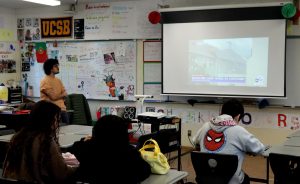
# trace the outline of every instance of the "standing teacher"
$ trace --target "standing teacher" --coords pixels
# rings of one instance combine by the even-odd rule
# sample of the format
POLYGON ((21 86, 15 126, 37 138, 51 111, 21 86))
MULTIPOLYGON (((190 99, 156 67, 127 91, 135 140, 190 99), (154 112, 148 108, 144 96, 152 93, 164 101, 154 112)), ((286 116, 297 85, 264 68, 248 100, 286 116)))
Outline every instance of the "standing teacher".
POLYGON ((60 79, 54 76, 59 73, 59 64, 57 59, 47 59, 43 66, 45 74, 44 78, 40 81, 40 99, 43 100, 47 100, 55 104, 61 108, 61 122, 65 124, 69 124, 69 119, 64 101, 64 100, 67 95, 67 93, 60 79))

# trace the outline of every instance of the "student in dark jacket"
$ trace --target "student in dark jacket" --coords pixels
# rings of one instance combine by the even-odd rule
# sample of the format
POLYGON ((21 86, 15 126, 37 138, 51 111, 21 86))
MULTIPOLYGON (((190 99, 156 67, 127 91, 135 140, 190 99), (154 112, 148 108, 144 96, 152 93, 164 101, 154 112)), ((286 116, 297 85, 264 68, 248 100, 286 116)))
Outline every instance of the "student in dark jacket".
POLYGON ((118 183, 134 184, 138 183, 149 177, 151 170, 150 165, 143 160, 138 150, 129 144, 127 125, 127 123, 124 119, 114 115, 107 115, 98 120, 93 128, 93 132, 92 137, 86 137, 79 141, 74 143, 73 147, 70 150, 76 157, 80 163, 78 170, 78 180, 86 181, 92 184, 100 183, 102 181, 109 181, 110 184, 120 184, 118 183))

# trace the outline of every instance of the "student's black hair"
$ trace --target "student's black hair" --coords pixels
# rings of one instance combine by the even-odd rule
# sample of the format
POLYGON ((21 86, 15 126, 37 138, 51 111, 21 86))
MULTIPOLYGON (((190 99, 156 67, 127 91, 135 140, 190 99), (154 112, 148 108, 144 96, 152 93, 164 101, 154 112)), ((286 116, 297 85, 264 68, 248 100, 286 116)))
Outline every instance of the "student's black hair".
POLYGON ((232 118, 233 118, 240 114, 239 120, 243 117, 244 113, 244 108, 240 101, 239 101, 235 99, 231 99, 227 101, 223 104, 221 112, 221 114, 226 114, 232 116, 232 118))
POLYGON ((118 116, 114 115, 105 115, 98 120, 94 126, 93 129, 92 137, 95 142, 100 145, 104 148, 108 150, 110 150, 107 148, 110 148, 116 151, 116 150, 120 151, 121 150, 127 150, 128 144, 129 146, 128 129, 128 125, 126 121, 122 118, 118 116))
POLYGON ((45 100, 38 101, 40 102, 35 103, 31 111, 30 116, 31 120, 30 123, 24 128, 31 129, 31 131, 38 131, 38 132, 53 136, 56 135, 57 130, 53 130, 52 128, 55 121, 55 118, 60 119, 60 115, 61 109, 55 104, 45 100))
POLYGON ((49 59, 48 59, 44 62, 43 67, 44 71, 46 75, 50 75, 51 74, 51 70, 55 64, 56 65, 59 64, 58 60, 56 59, 51 59, 53 58, 49 59))

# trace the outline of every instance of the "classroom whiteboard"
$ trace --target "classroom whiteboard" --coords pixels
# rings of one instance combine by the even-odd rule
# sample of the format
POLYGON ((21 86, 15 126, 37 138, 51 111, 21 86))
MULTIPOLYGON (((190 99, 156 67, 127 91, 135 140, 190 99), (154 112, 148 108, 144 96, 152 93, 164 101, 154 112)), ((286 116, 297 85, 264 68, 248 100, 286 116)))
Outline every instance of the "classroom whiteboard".
MULTIPOLYGON (((47 48, 48 58, 56 58, 59 60, 60 68, 60 74, 56 75, 57 77, 61 79, 66 89, 68 94, 75 93, 80 93, 85 95, 89 99, 114 100, 135 100, 134 95, 136 84, 136 41, 129 40, 131 41, 97 41, 75 42, 58 42, 57 47, 54 47, 52 42, 47 43, 47 48), (110 86, 108 85, 113 79, 115 83, 115 86, 110 86)), ((23 79, 25 75, 30 87, 32 86, 34 97, 39 97, 40 95, 39 91, 40 81, 44 75, 43 67, 43 63, 37 63, 35 57, 34 57, 30 63, 30 71, 22 72, 23 79)))
POLYGON ((84 18, 84 29, 85 35, 84 39, 87 40, 112 39, 140 39, 161 38, 161 24, 152 24, 148 19, 148 14, 153 11, 157 11, 157 0, 153 0, 149 1, 136 1, 114 2, 108 2, 90 3, 84 4, 83 11, 78 12, 75 18, 84 18))

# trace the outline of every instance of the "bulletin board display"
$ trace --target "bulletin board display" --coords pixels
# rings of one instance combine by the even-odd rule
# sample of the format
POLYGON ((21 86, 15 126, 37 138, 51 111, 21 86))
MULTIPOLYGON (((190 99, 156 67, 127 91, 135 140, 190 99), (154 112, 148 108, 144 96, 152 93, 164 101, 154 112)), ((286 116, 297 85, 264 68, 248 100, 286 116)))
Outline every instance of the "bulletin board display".
POLYGON ((13 42, 0 42, 0 74, 6 74, 11 73, 16 74, 17 72, 16 58, 17 54, 17 43, 13 42))
MULTIPOLYGON (((73 41, 67 42, 47 42, 47 48, 48 58, 57 58, 59 61, 60 73, 55 76, 61 79, 66 89, 68 94, 75 93, 83 94, 89 99, 112 100, 124 100, 135 101, 134 94, 136 83, 136 41, 130 40, 124 41, 93 41, 77 42, 73 41)), ((29 69, 22 72, 23 80, 26 80, 33 91, 32 97, 40 97, 40 80, 44 77, 43 63, 37 63, 34 52, 32 54, 32 58, 29 59, 29 69)))
MULTIPOLYGON (((18 62, 17 63, 18 54, 18 50, 19 48, 17 43, 16 42, 6 41, 0 41, 0 84, 15 86, 15 85, 19 85, 19 80, 20 80, 19 76, 20 70, 20 66, 18 62)), ((8 92, 7 87, 0 86, 0 102, 1 100, 6 102, 8 99, 8 92)), ((1 30, 0 33, 1 35, 1 30)))

